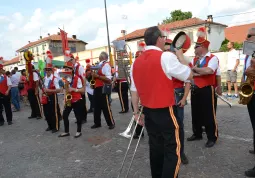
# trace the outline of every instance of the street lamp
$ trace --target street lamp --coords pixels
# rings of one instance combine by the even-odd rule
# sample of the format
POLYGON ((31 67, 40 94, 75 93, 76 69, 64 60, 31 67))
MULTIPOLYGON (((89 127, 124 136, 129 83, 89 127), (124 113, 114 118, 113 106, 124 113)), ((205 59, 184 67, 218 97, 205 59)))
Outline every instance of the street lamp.
POLYGON ((210 25, 213 21, 213 16, 212 15, 208 15, 207 18, 206 22, 206 26, 208 29, 208 34, 212 33, 211 32, 211 28, 210 25))
POLYGON ((111 51, 110 40, 109 35, 108 22, 107 11, 106 0, 104 0, 105 10, 106 24, 107 31, 108 45, 108 49, 109 53, 110 61, 111 66, 114 64, 111 64, 113 62, 112 59, 111 51))

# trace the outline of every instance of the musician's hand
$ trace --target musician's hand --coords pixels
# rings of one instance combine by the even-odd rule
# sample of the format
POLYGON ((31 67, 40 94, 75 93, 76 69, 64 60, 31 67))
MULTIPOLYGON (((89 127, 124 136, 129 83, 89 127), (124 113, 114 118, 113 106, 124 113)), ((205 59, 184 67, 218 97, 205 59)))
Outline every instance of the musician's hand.
POLYGON ((8 89, 5 93, 5 96, 8 96, 9 95, 9 91, 8 89))
POLYGON ((255 69, 253 69, 250 65, 250 68, 249 66, 245 72, 245 74, 249 77, 255 77, 255 69))
POLYGON ((194 71, 193 76, 201 76, 201 74, 195 72, 194 71))
MULTIPOLYGON (((138 124, 142 126, 144 126, 144 116, 145 118, 144 114, 141 114, 138 124)), ((135 114, 135 118, 134 118, 137 123, 139 116, 139 115, 140 114, 135 114)))
POLYGON ((186 102, 186 101, 187 100, 183 99, 179 101, 178 104, 180 107, 184 107, 186 102))
POLYGON ((175 49, 175 53, 178 59, 183 58, 183 53, 182 49, 179 49, 179 50, 175 48, 174 51, 175 49))
POLYGON ((92 75, 92 77, 96 79, 97 78, 99 78, 99 75, 93 72, 92 75))
POLYGON ((49 89, 45 88, 42 90, 45 92, 49 92, 49 89))
POLYGON ((75 89, 71 87, 69 87, 68 92, 72 92, 76 90, 77 89, 75 89))
POLYGON ((222 96, 222 90, 221 86, 218 86, 218 88, 217 86, 215 90, 218 95, 222 96))

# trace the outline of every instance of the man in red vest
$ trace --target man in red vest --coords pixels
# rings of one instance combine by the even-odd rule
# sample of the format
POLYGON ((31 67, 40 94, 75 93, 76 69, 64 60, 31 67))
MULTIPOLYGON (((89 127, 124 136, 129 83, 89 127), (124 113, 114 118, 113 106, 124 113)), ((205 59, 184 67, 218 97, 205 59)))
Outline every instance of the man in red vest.
POLYGON ((204 38, 206 33, 204 28, 199 28, 198 33, 198 37, 195 48, 195 55, 198 56, 194 58, 192 62, 194 75, 194 83, 192 87, 191 100, 192 117, 193 135, 187 139, 188 141, 201 140, 202 138, 202 126, 205 126, 206 133, 208 139, 205 145, 207 148, 214 146, 217 140, 218 136, 218 126, 216 120, 214 98, 215 93, 214 88, 216 76, 216 70, 218 67, 218 58, 209 52, 208 49, 210 42, 204 38))
MULTIPOLYGON (((79 77, 81 80, 84 88, 86 84, 85 81, 85 76, 84 78, 85 71, 84 67, 82 67, 78 61, 79 61, 79 59, 78 54, 75 59, 74 57, 70 52, 70 61, 74 66, 74 71, 75 75, 79 77)), ((84 108, 83 110, 84 114, 83 113, 82 123, 86 123, 87 121, 87 113, 86 100, 85 93, 87 92, 83 91, 85 92, 81 94, 82 96, 82 100, 83 104, 82 104, 84 108)))
POLYGON ((53 57, 50 51, 47 51, 46 54, 47 54, 45 72, 46 70, 46 75, 44 79, 44 85, 42 97, 41 102, 43 106, 44 115, 48 125, 48 127, 45 131, 52 131, 53 134, 59 130, 61 116, 59 110, 58 98, 57 94, 61 91, 59 84, 58 79, 54 74, 54 69, 52 65, 52 63, 53 57))
MULTIPOLYGON (((242 83, 246 81, 248 76, 249 77, 255 79, 255 54, 252 55, 254 56, 251 56, 247 55, 245 59, 244 68, 243 74, 242 83)), ((248 151, 252 154, 255 154, 255 81, 253 81, 254 85, 254 93, 250 102, 248 103, 247 107, 249 114, 253 130, 253 149, 248 151)), ((252 29, 249 29, 246 40, 255 43, 255 28, 250 28, 252 29)), ((255 177, 255 167, 251 169, 250 169, 245 172, 245 175, 248 177, 255 177)))
POLYGON ((94 95, 93 94, 94 100, 94 124, 91 128, 93 129, 101 127, 101 112, 102 110, 109 129, 113 129, 115 127, 115 123, 113 118, 111 109, 108 96, 111 92, 111 88, 112 82, 111 77, 112 79, 111 71, 111 67, 109 63, 108 61, 107 63, 108 58, 108 54, 105 52, 101 52, 100 56, 99 57, 99 61, 100 61, 98 65, 99 69, 98 68, 97 73, 93 72, 92 71, 92 76, 95 80, 95 84, 94 95))
MULTIPOLYGON (((145 117, 145 126, 149 137, 150 159, 152 178, 177 178, 181 161, 180 154, 181 145, 179 135, 179 126, 173 110, 175 103, 174 90, 172 76, 182 81, 191 80, 193 75, 187 63, 184 59, 182 49, 176 50, 176 54, 169 52, 163 52, 166 38, 161 30, 156 26, 147 29, 144 34, 144 37, 146 45, 145 51, 135 60, 131 72, 131 81, 133 81, 131 87, 135 119, 138 120, 139 110, 139 98, 141 103, 145 117)), ((143 125, 143 120, 139 120, 139 124, 143 125)))
POLYGON ((65 63, 64 67, 65 71, 64 72, 60 72, 60 75, 66 74, 65 89, 65 96, 64 94, 65 100, 65 105, 63 113, 63 118, 64 122, 65 132, 59 135, 59 137, 63 137, 70 136, 69 129, 69 121, 68 117, 69 117, 71 111, 73 110, 77 121, 77 131, 74 137, 74 138, 78 138, 82 135, 81 130, 82 124, 82 120, 84 116, 84 111, 83 113, 84 108, 81 93, 84 93, 85 88, 83 86, 81 78, 75 74, 73 67, 74 67, 72 63, 68 58, 73 56, 69 53, 65 58, 65 63))
POLYGON ((2 111, 3 107, 4 107, 6 115, 6 119, 8 123, 8 125, 12 125, 12 114, 10 98, 10 91, 12 84, 10 78, 5 75, 5 72, 3 68, 3 59, 4 58, 0 57, 0 104, 1 108, 0 113, 0 126, 3 126, 5 121, 4 120, 3 113, 2 115, 3 109, 2 111))

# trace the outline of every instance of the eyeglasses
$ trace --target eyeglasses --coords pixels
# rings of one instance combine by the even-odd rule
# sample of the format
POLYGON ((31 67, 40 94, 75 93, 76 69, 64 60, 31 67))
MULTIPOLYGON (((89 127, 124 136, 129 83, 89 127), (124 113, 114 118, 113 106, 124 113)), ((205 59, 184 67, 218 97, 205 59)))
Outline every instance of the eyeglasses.
POLYGON ((166 36, 161 35, 159 36, 165 40, 167 39, 167 36, 166 36))
POLYGON ((248 33, 247 38, 251 38, 253 36, 255 36, 255 35, 249 34, 248 33))

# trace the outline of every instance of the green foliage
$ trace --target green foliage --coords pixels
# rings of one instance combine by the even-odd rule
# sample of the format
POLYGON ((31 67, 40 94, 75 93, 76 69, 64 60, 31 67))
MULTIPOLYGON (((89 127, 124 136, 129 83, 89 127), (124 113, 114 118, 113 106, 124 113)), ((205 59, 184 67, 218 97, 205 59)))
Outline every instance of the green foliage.
POLYGON ((183 12, 179 9, 180 10, 175 10, 170 13, 170 17, 169 17, 162 21, 162 24, 165 24, 173 22, 187 19, 192 18, 192 12, 188 11, 189 12, 183 12))
MULTIPOLYGON (((227 45, 229 41, 229 40, 225 38, 225 39, 222 43, 221 45, 220 52, 227 52, 228 50, 227 45)), ((234 48, 237 50, 242 48, 243 47, 243 43, 234 42, 234 48)))

